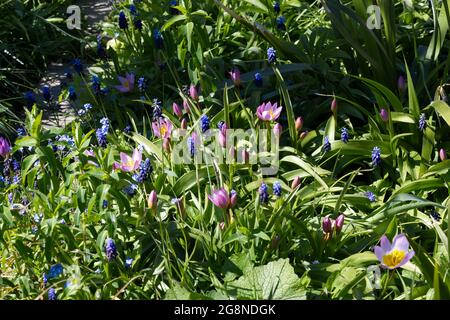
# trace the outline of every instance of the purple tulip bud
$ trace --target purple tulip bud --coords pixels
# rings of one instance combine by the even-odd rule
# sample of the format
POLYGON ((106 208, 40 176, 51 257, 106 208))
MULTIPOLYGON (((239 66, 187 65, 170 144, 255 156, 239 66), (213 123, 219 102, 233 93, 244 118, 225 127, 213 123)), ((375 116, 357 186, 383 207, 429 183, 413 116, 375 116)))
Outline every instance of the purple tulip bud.
POLYGON ((174 102, 173 105, 173 110, 174 114, 180 118, 181 118, 183 114, 181 109, 178 104, 174 102))
POLYGON ((209 200, 215 205, 220 208, 225 209, 229 208, 231 204, 230 194, 223 188, 222 189, 214 190, 213 191, 211 195, 208 195, 209 200))
POLYGON ((229 73, 231 78, 233 81, 235 86, 240 86, 241 82, 240 75, 241 77, 240 70, 237 68, 235 68, 229 73))
POLYGON ((1 156, 5 158, 11 151, 11 146, 7 139, 2 137, 0 137, 0 156, 1 156))
POLYGON ((185 129, 186 131, 187 127, 187 120, 184 118, 183 118, 180 125, 182 129, 185 129))
POLYGON ((447 158, 446 152, 445 149, 441 148, 439 152, 439 156, 441 160, 441 161, 445 161, 447 158))
POLYGON ((226 133, 228 129, 228 127, 226 123, 223 123, 220 128, 219 133, 219 143, 221 147, 226 147, 226 142, 227 138, 226 137, 226 133))
POLYGON ((189 91, 190 96, 192 99, 197 101, 199 98, 197 87, 195 85, 191 85, 189 91))
POLYGON ((389 119, 389 115, 387 110, 383 108, 382 110, 381 108, 380 115, 381 119, 385 122, 387 122, 389 119))
POLYGON ((249 152, 245 149, 243 149, 242 152, 242 159, 244 163, 248 163, 249 161, 249 152))
POLYGON ((341 214, 337 217, 335 227, 336 227, 336 231, 339 232, 341 231, 344 223, 344 216, 345 215, 341 214))
POLYGON ((281 124, 277 123, 276 123, 273 129, 273 131, 275 135, 275 136, 279 138, 281 136, 282 132, 282 128, 281 124))
POLYGON ((183 103, 183 108, 185 109, 186 113, 190 113, 190 108, 189 104, 187 100, 184 100, 183 103))
POLYGON ((295 127, 297 131, 300 131, 302 129, 303 125, 303 119, 300 115, 300 117, 297 117, 296 121, 295 119, 295 127))
POLYGON ((338 105, 336 98, 333 98, 332 102, 331 103, 331 110, 333 114, 336 114, 338 105))
POLYGON ((157 206, 157 201, 158 201, 156 192, 154 191, 156 190, 152 190, 149 195, 148 198, 148 207, 151 209, 155 210, 157 206))
POLYGON ((291 186, 291 190, 292 188, 293 190, 297 188, 300 184, 301 182, 301 178, 298 176, 296 176, 292 182, 291 186))
POLYGON ((327 217, 324 218, 322 222, 322 228, 325 234, 326 233, 331 233, 333 231, 333 227, 334 221, 327 216, 327 217))

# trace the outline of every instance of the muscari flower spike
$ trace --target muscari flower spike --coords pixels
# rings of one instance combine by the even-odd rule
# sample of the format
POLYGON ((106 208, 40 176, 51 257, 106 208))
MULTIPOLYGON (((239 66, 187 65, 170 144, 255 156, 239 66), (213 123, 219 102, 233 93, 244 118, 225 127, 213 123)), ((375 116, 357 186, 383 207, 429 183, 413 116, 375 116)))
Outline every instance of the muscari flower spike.
POLYGON ((106 240, 105 249, 108 260, 110 261, 116 258, 117 256, 118 255, 116 246, 114 240, 110 238, 109 238, 107 239, 106 240))
POLYGON ((264 204, 267 203, 268 203, 269 197, 267 185, 265 183, 261 183, 259 190, 259 194, 260 202, 264 204))
POLYGON ((202 115, 201 118, 201 129, 203 133, 204 133, 209 130, 210 126, 210 122, 208 116, 206 115, 202 115))
POLYGON ((423 131, 425 129, 426 125, 426 117, 424 113, 423 112, 420 116, 419 120, 419 124, 418 127, 420 131, 423 131))
POLYGON ((54 288, 50 288, 48 292, 48 300, 57 300, 57 297, 56 292, 54 288))
POLYGON ((119 16, 119 26, 120 28, 126 30, 124 29, 128 29, 128 24, 126 16, 124 12, 122 11, 120 11, 119 16))
POLYGON ((270 47, 267 51, 267 56, 268 62, 269 64, 273 64, 275 63, 277 59, 276 54, 276 50, 272 47, 270 47))
POLYGON ((348 129, 344 127, 344 128, 341 129, 341 141, 345 142, 343 143, 348 143, 349 139, 348 129))
POLYGON ((325 135, 323 144, 322 149, 322 151, 325 153, 330 151, 331 149, 331 144, 330 144, 328 136, 326 136, 325 135))
POLYGON ((374 147, 372 151, 372 165, 375 167, 380 165, 381 163, 381 149, 378 147, 374 147))
POLYGON ((372 192, 369 191, 365 193, 365 196, 368 198, 370 202, 374 202, 376 201, 376 197, 373 192, 372 192))
POLYGON ((276 20, 277 28, 281 30, 286 30, 286 26, 285 24, 286 20, 284 16, 279 16, 276 20))
POLYGON ((282 188, 280 182, 279 183, 278 181, 273 184, 273 192, 275 196, 280 197, 281 197, 282 192, 282 188))

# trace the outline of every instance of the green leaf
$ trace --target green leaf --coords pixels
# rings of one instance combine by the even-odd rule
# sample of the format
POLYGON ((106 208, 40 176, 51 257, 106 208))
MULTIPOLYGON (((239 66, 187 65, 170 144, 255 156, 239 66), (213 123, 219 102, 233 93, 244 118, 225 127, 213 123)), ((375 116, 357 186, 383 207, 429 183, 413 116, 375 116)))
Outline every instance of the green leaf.
POLYGON ((300 279, 295 273, 293 268, 290 264, 288 259, 281 259, 268 263, 267 265, 249 268, 245 271, 243 276, 227 285, 227 290, 229 294, 239 299, 260 299, 269 300, 292 299, 306 299, 306 289, 300 279))

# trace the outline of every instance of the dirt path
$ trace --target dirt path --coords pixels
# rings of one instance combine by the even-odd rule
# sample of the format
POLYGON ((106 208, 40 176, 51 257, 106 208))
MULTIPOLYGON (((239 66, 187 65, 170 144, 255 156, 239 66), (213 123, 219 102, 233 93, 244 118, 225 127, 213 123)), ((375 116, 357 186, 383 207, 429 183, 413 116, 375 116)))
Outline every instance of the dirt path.
MULTIPOLYGON (((104 0, 99 1, 91 0, 83 0, 75 2, 80 8, 82 19, 81 27, 86 35, 96 35, 99 31, 98 23, 102 21, 107 17, 111 10, 110 1, 104 0)), ((61 84, 68 81, 65 75, 66 71, 73 71, 70 62, 62 63, 57 63, 55 62, 50 64, 46 74, 41 80, 39 84, 40 88, 47 85, 49 87, 54 100, 57 100, 61 92, 61 84)), ((75 119, 75 113, 69 102, 65 100, 60 102, 55 111, 45 110, 42 125, 47 128, 58 127, 63 127, 75 119)))

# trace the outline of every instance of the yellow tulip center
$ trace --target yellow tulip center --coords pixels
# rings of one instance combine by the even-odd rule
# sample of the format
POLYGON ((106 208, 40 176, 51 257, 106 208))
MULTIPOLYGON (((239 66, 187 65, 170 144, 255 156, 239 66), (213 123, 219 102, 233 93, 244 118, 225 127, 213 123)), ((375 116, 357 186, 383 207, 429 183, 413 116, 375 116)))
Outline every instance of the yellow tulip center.
POLYGON ((274 118, 273 110, 271 109, 269 109, 269 114, 272 119, 274 118))
POLYGON ((168 131, 166 126, 164 125, 163 124, 160 128, 160 135, 163 136, 165 135, 167 131, 168 131))
POLYGON ((395 268, 404 258, 406 254, 405 251, 395 249, 390 252, 383 257, 383 263, 387 266, 391 268, 395 268))
POLYGON ((129 81, 128 80, 124 82, 123 85, 124 87, 129 88, 129 81))

